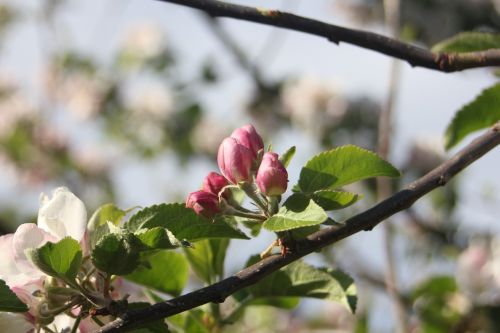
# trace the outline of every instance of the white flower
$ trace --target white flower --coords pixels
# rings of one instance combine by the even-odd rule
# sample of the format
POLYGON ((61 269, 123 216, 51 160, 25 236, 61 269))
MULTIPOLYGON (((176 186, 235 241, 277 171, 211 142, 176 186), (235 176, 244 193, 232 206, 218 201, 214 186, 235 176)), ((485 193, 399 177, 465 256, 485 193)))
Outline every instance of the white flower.
POLYGON ((284 112, 288 114, 293 122, 298 125, 312 131, 317 132, 318 126, 324 123, 335 123, 341 120, 345 114, 347 107, 347 102, 339 95, 337 86, 330 82, 324 82, 308 77, 304 77, 297 81, 292 82, 285 85, 281 94, 281 98, 284 112))
POLYGON ((79 241, 83 239, 85 233, 87 220, 87 213, 83 202, 65 187, 61 187, 54 190, 51 198, 42 193, 40 197, 40 207, 38 215, 38 227, 46 231, 54 236, 59 240, 65 237, 69 236, 79 241))
POLYGON ((166 45, 165 41, 165 37, 159 26, 148 23, 143 23, 132 28, 127 34, 123 44, 123 48, 126 53, 141 58, 149 58, 157 56, 164 50, 166 45))
POLYGON ((39 299, 34 296, 34 291, 43 289, 43 282, 47 276, 36 267, 28 258, 26 254, 29 249, 42 247, 48 241, 55 242, 69 236, 79 241, 84 239, 87 221, 87 213, 83 202, 66 188, 61 187, 54 190, 51 198, 42 193, 40 200, 41 205, 38 216, 38 225, 28 223, 20 225, 14 234, 5 235, 0 237, 0 252, 2 256, 0 263, 0 276, 18 297, 23 302, 28 305, 30 314, 17 314, 5 312, 0 312, 0 332, 25 333, 32 332, 34 328, 32 321, 39 299))
POLYGON ((500 261, 499 240, 495 239, 490 242, 483 240, 473 240, 469 246, 460 256, 458 261, 457 278, 457 282, 460 288, 474 303, 481 304, 497 305, 500 304, 500 261))
POLYGON ((34 324, 28 321, 27 317, 22 314, 18 313, 0 312, 0 332, 17 333, 26 333, 34 331, 34 324))
POLYGON ((159 120, 165 120, 174 110, 174 99, 171 90, 163 84, 157 83, 152 83, 135 90, 128 103, 132 111, 138 115, 142 116, 144 115, 159 120))
POLYGON ((445 157, 444 145, 444 141, 443 137, 418 137, 413 143, 411 147, 407 163, 408 167, 415 169, 423 173, 430 171, 444 161, 445 157))
POLYGON ((26 256, 26 250, 32 248, 37 248, 42 246, 48 241, 55 242, 55 237, 35 225, 31 223, 26 223, 19 226, 14 234, 12 239, 13 259, 19 272, 35 278, 41 277, 44 274, 38 270, 26 256))
POLYGON ((202 119, 195 127, 191 137, 191 142, 195 148, 199 151, 212 155, 213 154, 217 154, 217 150, 220 144, 230 131, 230 130, 221 125, 221 122, 217 122, 212 120, 202 119))
POLYGON ((36 114, 35 108, 33 106, 18 90, 16 83, 9 77, 2 73, 0 73, 0 92, 2 92, 2 96, 0 99, 0 138, 4 138, 12 133, 12 132, 20 121, 25 120, 30 120, 34 118, 36 114))

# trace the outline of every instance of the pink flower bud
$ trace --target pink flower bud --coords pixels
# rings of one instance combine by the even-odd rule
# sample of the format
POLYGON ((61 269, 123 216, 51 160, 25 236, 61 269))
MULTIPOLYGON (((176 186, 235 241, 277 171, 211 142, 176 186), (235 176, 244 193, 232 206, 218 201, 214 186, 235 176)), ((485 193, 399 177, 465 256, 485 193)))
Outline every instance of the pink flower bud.
POLYGON ((220 192, 225 186, 229 185, 227 179, 223 176, 215 172, 211 172, 203 179, 202 191, 209 192, 214 194, 218 196, 220 192))
POLYGON ((243 181, 250 182, 252 179, 251 169, 255 159, 250 149, 241 144, 236 139, 229 137, 224 139, 219 148, 218 152, 217 161, 222 174, 232 183, 236 184, 243 181))
POLYGON ((190 193, 186 201, 186 207, 194 210, 196 214, 201 215, 205 217, 210 218, 221 212, 219 204, 218 196, 212 193, 203 191, 202 190, 190 193))
POLYGON ((288 175, 287 171, 280 161, 277 154, 272 152, 266 152, 263 157, 262 161, 257 173, 256 180, 257 185, 262 193, 268 196, 274 196, 283 194, 287 190, 288 175))
POLYGON ((256 131, 254 127, 250 124, 244 126, 234 130, 230 137, 235 139, 242 145, 251 150, 252 153, 255 159, 256 158, 259 150, 263 149, 264 147, 263 141, 261 137, 256 131))

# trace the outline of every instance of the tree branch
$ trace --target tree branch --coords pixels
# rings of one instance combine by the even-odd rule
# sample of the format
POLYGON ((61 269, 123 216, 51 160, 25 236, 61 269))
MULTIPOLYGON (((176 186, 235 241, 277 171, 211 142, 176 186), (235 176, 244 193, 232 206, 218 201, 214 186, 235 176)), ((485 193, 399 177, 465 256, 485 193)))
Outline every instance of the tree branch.
POLYGON ((454 72, 474 68, 500 66, 500 49, 492 49, 478 52, 460 53, 434 53, 424 48, 419 47, 391 38, 371 32, 346 28, 285 12, 250 7, 213 0, 157 0, 164 2, 169 2, 202 10, 214 17, 229 17, 298 31, 324 37, 337 44, 343 42, 355 45, 406 61, 411 65, 445 72, 454 72))
POLYGON ((209 286, 167 301, 155 304, 147 308, 127 312, 121 317, 100 328, 97 333, 121 332, 142 323, 167 317, 186 311, 210 302, 223 302, 225 298, 239 290, 256 283, 265 277, 292 262, 304 256, 347 237, 364 230, 370 230, 385 219, 409 207, 418 199, 434 189, 444 185, 454 176, 473 162, 500 144, 500 122, 471 143, 458 153, 435 169, 397 193, 367 210, 346 220, 338 225, 329 227, 312 234, 298 244, 296 251, 284 255, 273 255, 221 281, 209 286))

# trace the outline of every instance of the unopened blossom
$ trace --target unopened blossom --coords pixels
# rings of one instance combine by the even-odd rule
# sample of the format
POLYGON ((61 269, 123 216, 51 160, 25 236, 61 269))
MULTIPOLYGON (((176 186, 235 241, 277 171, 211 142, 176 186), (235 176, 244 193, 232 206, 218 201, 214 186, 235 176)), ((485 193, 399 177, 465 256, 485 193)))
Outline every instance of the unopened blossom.
POLYGON ((202 190, 190 193, 186 201, 186 207, 194 210, 196 214, 201 215, 205 217, 210 218, 216 215, 221 212, 219 205, 219 201, 218 196, 212 193, 203 191, 202 190))
POLYGON ((252 175, 251 170, 255 160, 255 157, 251 150, 241 144, 236 139, 229 137, 224 139, 219 147, 217 159, 218 165, 222 174, 233 184, 237 184, 240 182, 252 182, 252 175))
POLYGON ((252 153, 255 159, 257 156, 258 152, 264 148, 263 141, 261 137, 256 131, 253 125, 249 124, 234 130, 230 137, 235 139, 242 145, 249 149, 252 153))
POLYGON ((268 196, 274 196, 283 194, 287 188, 288 179, 288 175, 287 171, 283 165, 279 160, 278 154, 271 152, 266 152, 263 157, 262 161, 257 172, 256 179, 256 183, 260 191, 264 194, 268 196))
POLYGON ((203 191, 212 193, 218 196, 223 188, 229 184, 226 178, 223 176, 215 172, 211 172, 204 178, 202 188, 203 191))

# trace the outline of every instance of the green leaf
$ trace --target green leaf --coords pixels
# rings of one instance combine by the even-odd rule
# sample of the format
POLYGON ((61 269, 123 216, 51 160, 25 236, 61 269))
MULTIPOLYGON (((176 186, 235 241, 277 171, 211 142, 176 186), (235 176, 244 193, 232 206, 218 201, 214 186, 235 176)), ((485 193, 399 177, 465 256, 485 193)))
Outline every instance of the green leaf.
POLYGON ((457 285, 454 277, 450 276, 434 276, 418 285, 410 295, 410 299, 418 316, 421 321, 424 332, 449 332, 453 330, 464 315, 450 302, 450 297, 457 292, 457 285))
MULTIPOLYGON (((139 327, 127 332, 134 333, 168 333, 170 332, 167 325, 165 324, 164 320, 160 319, 160 320, 151 321, 144 324, 139 327)), ((128 304, 128 310, 137 310, 146 308, 152 305, 146 302, 135 302, 128 304)))
POLYGON ((172 251, 164 250, 148 255, 144 260, 148 263, 144 266, 140 266, 134 270, 131 274, 127 275, 126 279, 161 292, 167 293, 176 296, 180 295, 187 282, 189 275, 189 270, 188 263, 184 255, 172 251))
POLYGON ((298 186, 301 192, 310 193, 321 190, 334 189, 361 180, 378 176, 397 177, 401 175, 397 169, 374 153, 356 146, 350 145, 346 145, 335 149, 318 154, 308 161, 301 171, 298 186))
POLYGON ((173 249, 182 246, 181 242, 174 237, 168 230, 160 227, 157 227, 149 229, 140 229, 133 234, 140 240, 144 247, 148 250, 169 249, 173 249))
POLYGON ((191 242, 207 238, 230 238, 249 239, 244 233, 230 225, 219 219, 213 222, 205 218, 194 213, 192 209, 186 208, 184 204, 165 204, 150 206, 138 212, 125 223, 125 227, 133 232, 143 228, 147 228, 163 227, 170 231, 177 239, 181 240, 185 239, 191 242))
POLYGON ((268 219, 263 223, 263 227, 271 231, 283 231, 320 224, 325 221, 328 217, 324 210, 311 199, 307 198, 304 194, 295 193, 287 199, 277 213, 268 219))
POLYGON ((500 34, 494 33, 472 32, 462 32, 448 39, 442 41, 435 45, 432 49, 433 52, 454 52, 458 53, 482 51, 490 49, 495 49, 500 48, 500 34))
POLYGON ((116 275, 126 275, 131 273, 137 268, 140 263, 140 251, 144 249, 143 245, 139 239, 134 235, 130 233, 111 233, 103 236, 92 251, 91 258, 95 266, 102 271, 116 275))
MULTIPOLYGON (((316 298, 334 301, 343 305, 354 313, 356 306, 356 288, 352 279, 341 271, 329 269, 319 269, 309 265, 301 261, 296 261, 265 278, 256 284, 237 293, 235 296, 237 300, 283 297, 305 297, 316 298)), ((256 261, 253 257, 251 260, 256 261)))
POLYGON ((493 125, 500 120, 500 84, 497 84, 485 90, 472 102, 466 105, 459 111, 455 115, 448 127, 445 136, 446 144, 445 142, 446 149, 449 149, 458 143, 469 134, 473 132, 493 125))
POLYGON ((22 302, 10 288, 6 284, 4 280, 0 279, 0 311, 7 312, 24 312, 28 311, 27 305, 22 302))
POLYGON ((208 284, 214 283, 215 282, 224 275, 224 262, 227 249, 229 243, 229 239, 210 239, 206 240, 200 241, 194 244, 193 248, 186 248, 185 253, 192 269, 200 279, 208 284))
POLYGON ((279 157, 279 161, 282 163, 285 168, 288 167, 289 164, 296 152, 296 148, 297 147, 293 146, 290 148, 284 153, 279 157))
POLYGON ((94 213, 90 219, 87 227, 89 238, 89 243, 91 250, 102 236, 111 232, 108 223, 110 223, 115 226, 118 226, 123 218, 126 214, 126 211, 120 209, 111 203, 100 206, 94 213))
POLYGON ((456 292, 458 288, 454 277, 450 276, 442 275, 444 276, 435 276, 426 280, 415 287, 410 296, 413 301, 418 300, 416 299, 423 296, 430 297, 444 297, 447 295, 452 294, 456 292))
POLYGON ((48 275, 72 282, 75 278, 80 268, 82 260, 82 253, 78 241, 70 237, 66 237, 56 243, 48 242, 39 248, 29 250, 28 255, 35 265, 42 271, 48 275))
POLYGON ((312 196, 313 200, 326 211, 332 210, 336 210, 345 208, 357 202, 363 196, 358 194, 342 191, 324 190, 320 190, 313 193, 312 196))
POLYGON ((210 333, 210 330, 206 327, 205 323, 204 318, 206 318, 206 313, 198 309, 193 309, 195 310, 192 310, 187 313, 184 325, 184 332, 195 333, 210 333))
POLYGON ((171 327, 175 328, 175 332, 202 333, 210 333, 210 330, 206 326, 208 321, 214 319, 208 313, 199 309, 195 309, 172 316, 168 317, 168 321, 171 327))

